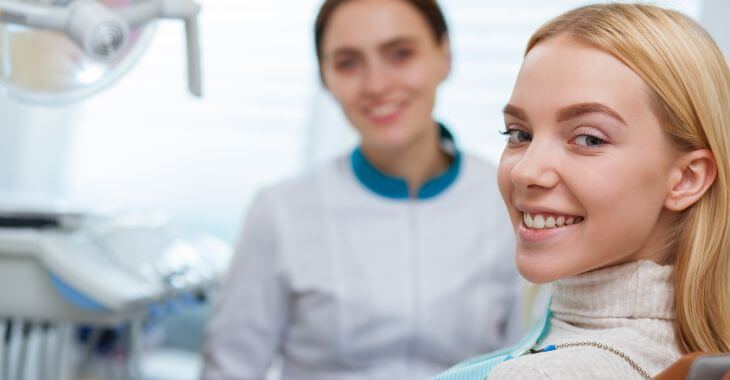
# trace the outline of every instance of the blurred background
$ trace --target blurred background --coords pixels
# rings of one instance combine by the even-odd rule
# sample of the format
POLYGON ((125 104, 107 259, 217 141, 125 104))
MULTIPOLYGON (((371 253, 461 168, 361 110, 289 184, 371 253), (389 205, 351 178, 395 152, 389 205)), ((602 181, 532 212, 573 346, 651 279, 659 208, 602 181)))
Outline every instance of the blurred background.
MULTIPOLYGON (((184 41, 180 38, 183 26, 175 21, 157 21, 153 38, 138 62, 113 86, 81 102, 60 106, 31 105, 0 95, 0 192, 8 197, 59 199, 100 208, 164 212, 186 229, 211 233, 229 244, 234 242, 251 197, 259 188, 299 172, 350 148, 356 143, 344 117, 319 82, 312 39, 313 21, 321 0, 201 0, 200 27, 204 96, 198 100, 185 91, 184 41)), ((452 74, 440 91, 435 116, 452 128, 461 147, 497 163, 504 141, 497 132, 502 122, 501 109, 508 99, 528 37, 540 24, 564 11, 590 1, 515 0, 511 1, 441 0, 451 31, 454 62, 452 74)), ((168 318, 160 339, 164 350, 144 366, 149 379, 194 379, 198 375, 200 338, 208 307, 202 307, 168 318)), ((730 13, 730 6, 720 0, 653 1, 659 5, 676 8, 701 21, 723 46, 730 42, 730 35, 722 16, 730 13)))

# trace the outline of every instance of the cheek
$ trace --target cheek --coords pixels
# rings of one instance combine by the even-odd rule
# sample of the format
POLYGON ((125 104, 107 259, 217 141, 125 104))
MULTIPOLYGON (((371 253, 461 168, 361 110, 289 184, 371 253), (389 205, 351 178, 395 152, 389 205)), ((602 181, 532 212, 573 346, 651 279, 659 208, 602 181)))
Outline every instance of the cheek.
POLYGON ((586 210, 588 216, 594 222, 589 224, 592 238, 590 243, 596 247, 604 247, 607 255, 618 255, 639 249, 646 241, 654 228, 662 208, 665 195, 661 170, 645 163, 649 161, 626 160, 592 170, 583 174, 581 179, 574 184, 575 194, 586 210), (622 239, 615 239, 620 235, 622 239))
POLYGON ((431 64, 427 62, 418 62, 401 68, 397 74, 395 75, 403 85, 403 87, 410 89, 412 91, 417 92, 423 95, 427 98, 433 98, 435 94, 435 91, 441 81, 441 74, 436 64, 431 64))
POLYGON ((498 175, 497 177, 499 189, 504 200, 507 202, 510 197, 509 196, 512 190, 512 183, 510 175, 515 163, 515 159, 507 156, 506 152, 503 153, 498 166, 498 175))
POLYGON ((515 220, 514 212, 512 205, 512 193, 514 186, 511 177, 511 173, 514 167, 519 160, 519 156, 511 154, 506 149, 503 153, 498 166, 497 180, 500 193, 512 219, 515 220))
POLYGON ((326 79, 326 88, 338 103, 344 107, 353 107, 357 101, 359 92, 359 79, 355 76, 330 75, 325 77, 326 79))

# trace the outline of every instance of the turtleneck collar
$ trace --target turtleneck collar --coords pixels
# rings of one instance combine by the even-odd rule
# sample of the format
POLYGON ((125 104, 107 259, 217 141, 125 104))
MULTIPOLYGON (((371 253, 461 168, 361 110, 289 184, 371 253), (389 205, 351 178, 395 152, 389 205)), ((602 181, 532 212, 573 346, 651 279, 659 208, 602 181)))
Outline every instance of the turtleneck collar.
POLYGON ((674 299, 673 266, 662 266, 646 259, 634 262, 610 267, 558 280, 553 285, 553 297, 551 308, 556 317, 566 321, 586 322, 586 318, 647 318, 671 320, 675 318, 674 299))

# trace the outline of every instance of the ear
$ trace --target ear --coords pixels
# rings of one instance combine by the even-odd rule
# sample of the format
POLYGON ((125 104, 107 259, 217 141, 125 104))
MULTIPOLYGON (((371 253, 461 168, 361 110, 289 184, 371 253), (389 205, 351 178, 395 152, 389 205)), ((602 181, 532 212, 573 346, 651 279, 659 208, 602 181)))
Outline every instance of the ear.
POLYGON ((444 35, 441 39, 439 47, 443 56, 443 70, 441 74, 441 80, 442 82, 447 79, 450 74, 452 66, 452 57, 450 40, 448 36, 444 35))
POLYGON ((717 173, 717 168, 714 156, 708 149, 701 149, 682 154, 677 160, 677 165, 671 179, 672 183, 672 188, 667 197, 664 206, 673 211, 682 211, 694 204, 703 196, 716 179, 717 173))

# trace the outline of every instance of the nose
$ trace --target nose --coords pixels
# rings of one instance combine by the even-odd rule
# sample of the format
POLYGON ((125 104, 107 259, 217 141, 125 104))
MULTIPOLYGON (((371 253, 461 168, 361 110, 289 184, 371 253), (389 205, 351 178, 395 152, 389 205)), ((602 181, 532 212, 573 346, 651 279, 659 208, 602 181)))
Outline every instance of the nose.
POLYGON ((524 190, 535 189, 551 189, 558 185, 560 178, 558 172, 559 164, 558 149, 552 149, 549 142, 537 140, 533 138, 533 140, 513 168, 510 174, 511 179, 515 186, 524 190))
POLYGON ((392 76, 386 66, 376 62, 368 66, 364 80, 364 84, 363 86, 365 91, 368 95, 375 96, 385 93, 389 90, 393 82, 392 76))

